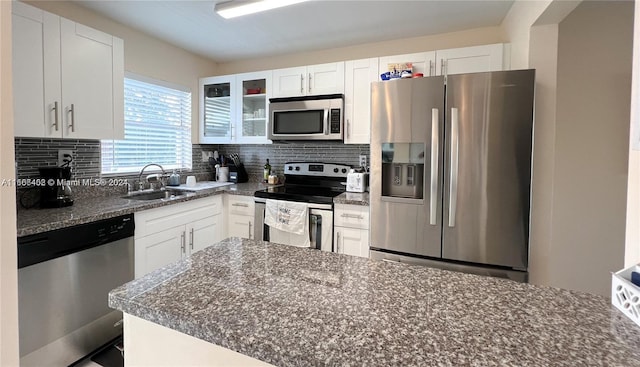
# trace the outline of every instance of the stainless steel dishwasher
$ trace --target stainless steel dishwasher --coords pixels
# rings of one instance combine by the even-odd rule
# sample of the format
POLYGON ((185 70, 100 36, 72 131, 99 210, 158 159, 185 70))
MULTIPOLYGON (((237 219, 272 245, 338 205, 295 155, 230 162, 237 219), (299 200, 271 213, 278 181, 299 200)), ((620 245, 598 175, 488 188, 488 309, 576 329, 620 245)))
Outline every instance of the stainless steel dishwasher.
POLYGON ((120 336, 123 328, 119 325, 122 313, 108 308, 108 292, 134 278, 134 250, 133 243, 134 225, 133 214, 118 217, 18 238, 19 334, 21 366, 66 366, 82 360, 120 336))

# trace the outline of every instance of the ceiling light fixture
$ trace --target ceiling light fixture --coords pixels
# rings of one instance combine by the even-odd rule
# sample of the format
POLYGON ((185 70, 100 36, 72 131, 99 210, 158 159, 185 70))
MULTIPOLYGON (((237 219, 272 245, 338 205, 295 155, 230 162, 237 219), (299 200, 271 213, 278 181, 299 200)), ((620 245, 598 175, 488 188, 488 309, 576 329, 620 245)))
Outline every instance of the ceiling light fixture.
POLYGON ((308 0, 248 0, 244 1, 232 1, 215 4, 215 11, 221 16, 227 19, 260 12, 265 11, 298 3, 303 2, 308 0))

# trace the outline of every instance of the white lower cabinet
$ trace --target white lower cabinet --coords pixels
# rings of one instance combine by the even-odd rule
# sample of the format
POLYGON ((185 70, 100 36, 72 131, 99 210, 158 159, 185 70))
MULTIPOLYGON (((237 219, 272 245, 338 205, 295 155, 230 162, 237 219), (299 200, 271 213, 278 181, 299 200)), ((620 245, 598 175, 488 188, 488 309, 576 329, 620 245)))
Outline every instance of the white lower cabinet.
POLYGON ((334 210, 334 239, 335 249, 337 253, 347 254, 352 256, 369 257, 369 207, 367 206, 336 204, 334 210))
POLYGON ((336 252, 354 256, 369 257, 369 233, 368 229, 359 229, 343 227, 335 227, 334 233, 336 246, 336 252))
POLYGON ((135 214, 135 277, 138 278, 152 271, 188 256, 223 239, 223 201, 221 195, 200 199, 143 211, 135 214))
POLYGON ((227 237, 239 237, 243 238, 254 239, 254 202, 253 197, 228 194, 225 194, 225 204, 227 221, 227 237))

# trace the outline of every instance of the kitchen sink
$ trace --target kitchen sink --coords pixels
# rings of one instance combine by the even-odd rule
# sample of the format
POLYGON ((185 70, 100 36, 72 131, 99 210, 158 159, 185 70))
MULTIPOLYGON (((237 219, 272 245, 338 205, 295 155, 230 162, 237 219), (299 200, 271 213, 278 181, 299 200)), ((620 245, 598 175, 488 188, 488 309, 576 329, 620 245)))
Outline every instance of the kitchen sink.
POLYGON ((175 199, 187 196, 187 194, 193 193, 193 191, 179 190, 164 190, 147 191, 143 192, 133 192, 126 195, 121 198, 136 200, 146 200, 144 201, 161 199, 168 200, 175 199))

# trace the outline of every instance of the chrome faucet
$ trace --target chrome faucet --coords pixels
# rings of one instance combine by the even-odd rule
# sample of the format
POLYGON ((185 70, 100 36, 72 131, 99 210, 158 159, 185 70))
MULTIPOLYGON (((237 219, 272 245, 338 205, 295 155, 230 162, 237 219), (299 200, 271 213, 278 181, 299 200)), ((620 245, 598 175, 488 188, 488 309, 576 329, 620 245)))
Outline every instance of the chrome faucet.
POLYGON ((156 166, 161 169, 163 175, 159 176, 157 175, 159 174, 153 174, 146 176, 145 181, 149 182, 150 177, 151 178, 156 178, 160 183, 161 188, 163 185, 163 179, 166 175, 166 173, 164 169, 161 165, 153 163, 150 163, 143 167, 140 172, 138 178, 139 186, 139 190, 142 190, 144 185, 141 178, 143 173, 145 169, 151 166, 156 166))

